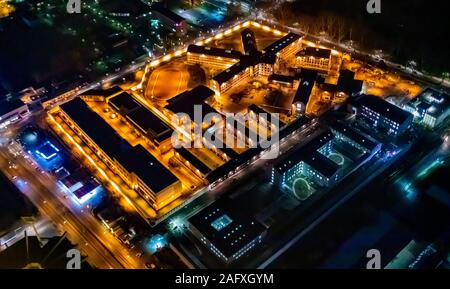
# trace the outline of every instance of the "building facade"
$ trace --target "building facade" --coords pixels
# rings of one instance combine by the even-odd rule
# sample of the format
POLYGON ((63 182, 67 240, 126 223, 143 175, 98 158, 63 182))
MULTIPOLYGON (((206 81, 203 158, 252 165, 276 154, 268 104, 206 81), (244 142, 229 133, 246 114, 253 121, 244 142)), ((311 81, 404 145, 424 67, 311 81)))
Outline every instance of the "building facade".
POLYGON ((307 47, 301 51, 296 54, 296 68, 304 68, 317 70, 327 72, 331 69, 331 50, 327 49, 323 49, 311 47, 307 47))
POLYGON ((141 145, 133 147, 119 136, 101 117, 91 110, 81 98, 75 98, 75 99, 60 106, 58 113, 61 118, 82 140, 107 166, 111 170, 122 178, 126 184, 140 195, 155 209, 159 209, 180 196, 182 186, 179 180, 141 145))

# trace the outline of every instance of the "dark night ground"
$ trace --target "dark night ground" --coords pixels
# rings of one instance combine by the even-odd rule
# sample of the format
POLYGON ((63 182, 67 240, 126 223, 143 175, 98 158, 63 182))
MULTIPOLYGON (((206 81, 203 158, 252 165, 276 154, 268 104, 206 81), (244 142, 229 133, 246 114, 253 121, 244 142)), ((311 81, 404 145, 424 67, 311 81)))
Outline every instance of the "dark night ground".
POLYGON ((36 213, 36 211, 32 204, 28 201, 14 185, 0 172, 0 235, 12 225, 16 222, 19 221, 22 216, 30 216, 36 213))
POLYGON ((298 22, 301 27, 317 34, 321 31, 326 31, 342 41, 348 40, 351 32, 351 39, 357 41, 364 49, 382 49, 392 55, 395 61, 405 63, 410 60, 414 60, 418 63, 418 67, 440 76, 444 72, 450 72, 450 59, 447 54, 450 49, 450 1, 432 0, 381 0, 382 14, 369 14, 366 10, 367 0, 296 0, 292 3, 285 3, 286 7, 274 12, 281 22, 288 24, 298 22), (331 18, 332 25, 325 23, 331 18), (341 32, 337 31, 341 26, 341 32))

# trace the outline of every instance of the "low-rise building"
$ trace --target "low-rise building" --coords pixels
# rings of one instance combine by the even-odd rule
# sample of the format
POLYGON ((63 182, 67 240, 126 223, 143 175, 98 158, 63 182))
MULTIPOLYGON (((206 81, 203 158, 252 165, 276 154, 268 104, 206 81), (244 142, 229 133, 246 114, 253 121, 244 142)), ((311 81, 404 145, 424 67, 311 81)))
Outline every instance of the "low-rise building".
POLYGON ((199 239, 217 258, 228 264, 233 262, 244 256, 261 244, 266 233, 267 229, 261 223, 251 216, 247 215, 240 207, 231 200, 227 199, 221 199, 210 205, 189 219, 189 228, 193 235, 199 239))
POLYGON ((417 97, 409 102, 403 105, 403 109, 413 114, 415 121, 423 124, 428 127, 433 128, 441 124, 444 120, 450 116, 450 96, 447 94, 429 88, 424 91, 417 97))
POLYGON ((307 47, 303 50, 302 50, 296 54, 296 66, 299 68, 305 68, 328 72, 331 67, 331 50, 312 47, 307 47))
POLYGON ((27 117, 30 113, 28 106, 19 99, 12 100, 6 100, 0 101, 0 128, 4 128, 8 126, 21 120, 22 119, 27 117))
POLYGON ((171 138, 174 130, 170 127, 152 111, 141 104, 133 98, 133 96, 124 92, 115 96, 107 98, 107 102, 110 107, 119 114, 120 117, 134 128, 136 133, 143 136, 154 145, 158 147, 161 152, 167 152, 171 147, 171 138))
POLYGON ((242 55, 239 51, 231 50, 227 50, 219 48, 203 46, 193 45, 189 45, 187 51, 187 60, 188 64, 199 64, 209 66, 220 69, 224 69, 238 62, 242 55))
POLYGON ((398 136, 404 133, 412 125, 413 119, 413 115, 410 113, 378 97, 370 95, 361 95, 353 101, 353 104, 356 109, 357 117, 361 119, 369 125, 377 128, 382 131, 394 136, 398 136))
POLYGON ((318 150, 333 140, 335 135, 329 130, 327 130, 316 137, 310 142, 304 146, 298 148, 287 157, 276 163, 272 170, 271 182, 277 184, 281 187, 289 186, 293 181, 301 175, 310 179, 320 186, 329 187, 335 184, 342 176, 340 166, 322 154, 318 152, 318 150))

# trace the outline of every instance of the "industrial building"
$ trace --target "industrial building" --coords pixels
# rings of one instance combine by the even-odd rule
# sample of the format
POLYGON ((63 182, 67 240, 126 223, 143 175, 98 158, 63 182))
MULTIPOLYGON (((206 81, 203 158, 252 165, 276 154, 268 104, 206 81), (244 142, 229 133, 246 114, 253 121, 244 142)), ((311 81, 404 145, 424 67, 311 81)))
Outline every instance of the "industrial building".
POLYGON ((88 105, 80 98, 76 98, 62 105, 58 111, 60 116, 83 141, 112 171, 120 176, 128 186, 137 192, 152 206, 156 209, 161 208, 171 200, 177 199, 181 192, 181 183, 176 176, 147 151, 143 146, 139 145, 133 147, 118 135, 112 127, 102 118, 88 107, 88 105))
POLYGON ((210 205, 192 217, 188 219, 189 228, 193 235, 197 238, 216 256, 225 263, 229 264, 248 254, 252 250, 262 243, 267 230, 261 223, 249 215, 230 199, 221 199, 210 205))
POLYGON ((441 124, 446 118, 450 116, 450 96, 441 92, 429 88, 424 91, 417 97, 409 102, 403 105, 403 109, 413 114, 415 121, 424 125, 428 127, 433 128, 441 124))
POLYGON ((402 134, 412 125, 413 119, 413 115, 410 113, 378 97, 370 95, 361 95, 355 99, 352 103, 353 106, 356 110, 357 117, 369 125, 377 128, 381 131, 393 136, 398 136, 402 134))

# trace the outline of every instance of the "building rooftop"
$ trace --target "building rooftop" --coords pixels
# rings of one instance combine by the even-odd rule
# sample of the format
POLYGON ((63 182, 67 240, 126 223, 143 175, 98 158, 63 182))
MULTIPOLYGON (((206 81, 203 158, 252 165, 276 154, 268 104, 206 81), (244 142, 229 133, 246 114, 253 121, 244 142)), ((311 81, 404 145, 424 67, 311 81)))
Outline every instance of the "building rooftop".
POLYGON ((412 114, 378 97, 371 95, 362 95, 355 100, 355 104, 358 106, 364 106, 397 123, 401 125, 409 119, 412 118, 412 114))
POLYGON ((331 55, 331 51, 330 49, 326 49, 311 47, 306 47, 306 48, 298 52, 296 56, 304 57, 303 56, 309 57, 320 58, 329 59, 331 55))
POLYGON ((377 146, 378 146, 378 143, 371 139, 358 132, 354 129, 337 122, 336 122, 332 124, 331 129, 336 131, 344 135, 350 139, 357 143, 363 147, 371 151, 377 146))
POLYGON ((310 96, 312 92, 315 82, 314 80, 306 79, 302 79, 300 82, 295 95, 294 98, 293 102, 300 102, 304 104, 305 106, 309 102, 310 96))
POLYGON ((128 113, 141 107, 140 103, 135 100, 130 94, 126 92, 123 92, 119 94, 108 99, 108 104, 110 105, 118 111, 119 111, 126 115, 128 113))
POLYGON ((242 58, 241 61, 235 64, 213 77, 213 80, 217 81, 219 85, 228 81, 234 77, 234 76, 239 74, 252 65, 253 65, 253 60, 252 62, 250 58, 242 58))
POLYGON ((218 249, 223 254, 228 258, 232 256, 236 253, 243 247, 265 232, 266 228, 259 222, 251 216, 247 215, 240 206, 229 199, 220 199, 207 207, 189 219, 189 223, 194 227, 218 249))
POLYGON ((257 46, 256 38, 254 33, 251 29, 247 28, 241 31, 241 35, 243 47, 244 52, 248 55, 251 55, 258 51, 257 46))
POLYGON ((190 117, 193 122, 194 118, 194 106, 199 104, 202 108, 202 117, 208 113, 216 111, 204 102, 205 100, 214 95, 214 91, 203 85, 200 85, 192 89, 179 94, 168 101, 168 104, 165 108, 175 113, 186 113, 190 117))
POLYGON ((328 178, 331 178, 340 168, 340 166, 322 154, 316 151, 314 151, 310 153, 305 153, 303 158, 301 159, 307 164, 322 175, 328 178))
POLYGON ((165 136, 170 134, 171 136, 173 129, 169 127, 157 116, 150 110, 142 106, 141 107, 131 112, 126 116, 127 120, 133 124, 144 134, 149 134, 151 137, 159 142, 165 140, 161 138, 160 140, 161 136, 165 136))
POLYGON ((203 174, 204 175, 206 175, 212 171, 209 167, 208 167, 201 161, 189 151, 186 148, 182 147, 181 148, 177 148, 176 151, 181 157, 187 161, 194 167, 199 170, 199 172, 203 174))
POLYGON ((200 46, 192 44, 188 46, 187 52, 190 53, 204 54, 206 55, 219 57, 235 59, 239 60, 241 58, 242 54, 241 52, 234 50, 228 50, 220 48, 203 46, 200 46))
POLYGON ((343 92, 351 96, 352 95, 362 92, 364 80, 356 80, 355 77, 355 73, 349 70, 344 70, 342 71, 341 71, 339 76, 337 86, 339 91, 343 92))
POLYGON ((102 118, 88 107, 88 105, 81 99, 77 97, 72 100, 60 106, 63 111, 101 148, 107 155, 116 160, 128 171, 136 174, 155 194, 174 183, 178 180, 175 176, 144 148, 140 145, 133 147, 118 135, 114 129, 102 118))
POLYGON ((21 107, 25 105, 20 99, 14 99, 10 100, 4 100, 0 101, 0 122, 1 120, 1 116, 2 116, 21 107))
POLYGON ((292 43, 296 41, 302 37, 303 36, 293 33, 288 33, 288 34, 271 44, 265 48, 263 50, 264 53, 268 53, 276 55, 277 53, 292 43))
POLYGON ((278 82, 289 84, 292 84, 296 79, 295 77, 286 75, 276 74, 271 74, 268 79, 269 81, 278 82))
POLYGON ((422 92, 420 96, 415 99, 421 99, 419 100, 423 103, 427 102, 433 105, 431 105, 431 106, 426 109, 428 114, 435 117, 438 117, 448 109, 450 108, 450 97, 449 95, 430 88, 428 88, 422 92))
POLYGON ((298 147, 291 152, 287 154, 285 158, 279 161, 275 166, 279 173, 283 173, 287 171, 302 161, 306 162, 312 167, 316 169, 322 173, 323 172, 325 176, 336 169, 336 164, 329 159, 330 163, 326 162, 319 156, 317 156, 321 154, 316 151, 330 141, 334 139, 334 136, 330 130, 326 130, 317 136, 311 141, 304 146, 298 147), (329 165, 331 168, 325 168, 325 165, 329 165), (316 162, 318 164, 313 164, 316 162))
POLYGON ((184 21, 186 20, 181 16, 175 13, 169 9, 163 6, 165 5, 161 3, 155 3, 151 6, 151 10, 156 11, 170 19, 175 23, 180 23, 184 21))
POLYGON ((122 89, 118 86, 113 86, 107 89, 91 89, 81 94, 81 96, 102 96, 106 97, 111 96, 118 93, 122 91, 122 89))

